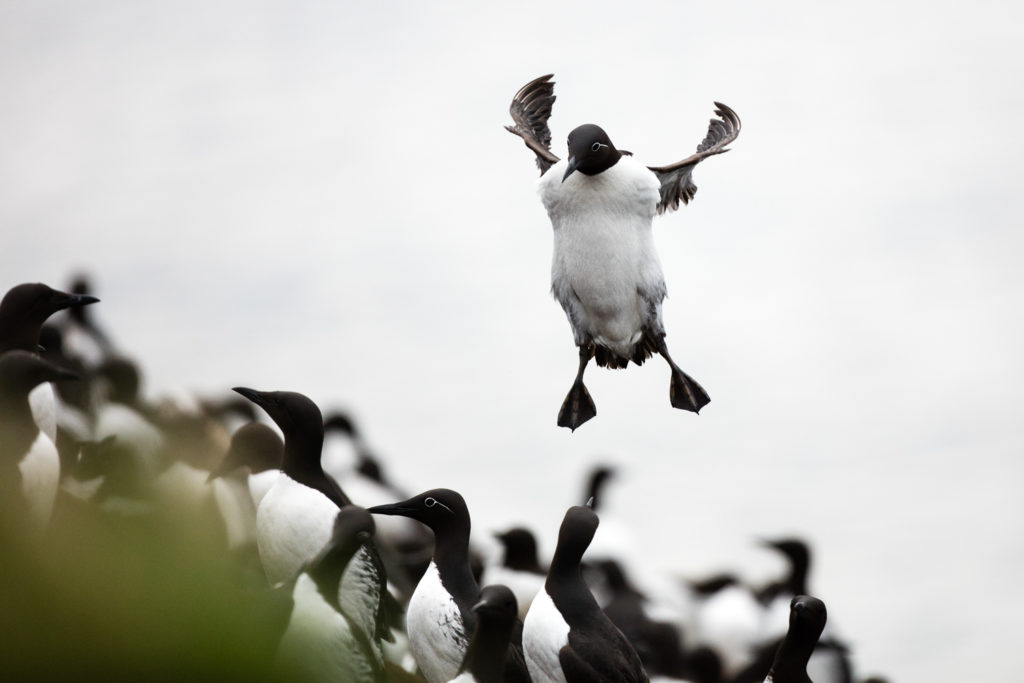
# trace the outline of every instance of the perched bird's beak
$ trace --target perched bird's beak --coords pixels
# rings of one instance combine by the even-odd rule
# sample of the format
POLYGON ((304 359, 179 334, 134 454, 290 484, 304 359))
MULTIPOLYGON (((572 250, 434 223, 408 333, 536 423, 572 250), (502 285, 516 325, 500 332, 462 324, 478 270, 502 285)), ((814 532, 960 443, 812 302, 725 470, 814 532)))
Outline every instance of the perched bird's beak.
POLYGON ((567 168, 562 180, 563 183, 578 167, 578 163, 575 156, 569 156, 567 168))
POLYGON ((70 308, 76 308, 101 301, 96 297, 83 294, 69 294, 61 293, 62 295, 59 300, 57 310, 62 310, 70 308))

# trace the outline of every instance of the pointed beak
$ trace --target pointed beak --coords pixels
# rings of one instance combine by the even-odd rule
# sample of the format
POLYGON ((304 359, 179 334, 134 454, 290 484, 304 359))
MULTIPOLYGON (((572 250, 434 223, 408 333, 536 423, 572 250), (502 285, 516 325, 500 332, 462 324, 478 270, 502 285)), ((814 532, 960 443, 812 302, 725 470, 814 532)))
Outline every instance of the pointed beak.
POLYGON ((81 379, 79 374, 67 369, 59 367, 55 365, 51 365, 47 370, 47 381, 56 382, 70 380, 77 380, 81 379))
POLYGON ((570 156, 568 160, 566 172, 563 176, 562 181, 563 183, 578 167, 578 162, 575 156, 570 156))
POLYGON ((373 514, 379 514, 397 516, 408 516, 412 509, 411 507, 405 504, 405 502, 401 502, 397 503, 380 505, 367 508, 367 511, 373 514))
POLYGON ((66 294, 59 303, 59 308, 56 310, 61 310, 69 308, 74 308, 84 306, 90 304, 99 302, 98 298, 90 295, 78 294, 66 294))
POLYGON ((259 406, 263 407, 265 404, 265 399, 262 392, 254 389, 243 387, 234 387, 232 390, 259 406))

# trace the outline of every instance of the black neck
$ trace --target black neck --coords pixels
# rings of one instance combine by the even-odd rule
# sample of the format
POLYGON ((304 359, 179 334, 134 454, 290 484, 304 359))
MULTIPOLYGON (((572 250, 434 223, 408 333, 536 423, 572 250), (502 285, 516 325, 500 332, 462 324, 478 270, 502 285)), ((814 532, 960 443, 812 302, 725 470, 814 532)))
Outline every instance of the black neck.
POLYGON ((472 632, 476 622, 476 617, 471 608, 479 599, 480 589, 473 575, 469 558, 469 543, 470 529, 468 525, 457 522, 440 533, 435 531, 435 546, 433 559, 438 569, 440 579, 444 587, 454 598, 458 606, 468 635, 472 632))
POLYGON ((344 493, 338 484, 325 473, 320 462, 323 440, 322 436, 286 435, 282 465, 282 469, 289 477, 302 484, 319 491, 329 498, 340 508, 351 504, 350 500, 344 493))
POLYGON ((478 620, 476 630, 470 643, 463 661, 462 670, 471 672, 478 683, 504 683, 504 673, 514 621, 506 623, 493 623, 487 620, 478 620))

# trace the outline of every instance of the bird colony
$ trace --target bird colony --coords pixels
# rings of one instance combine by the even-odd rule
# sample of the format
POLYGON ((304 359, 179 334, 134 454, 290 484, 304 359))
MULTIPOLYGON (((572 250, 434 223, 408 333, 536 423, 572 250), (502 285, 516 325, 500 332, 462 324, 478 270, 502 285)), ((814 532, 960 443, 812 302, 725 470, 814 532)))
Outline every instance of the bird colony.
MULTIPOLYGON (((618 556, 591 543, 599 527, 604 490, 615 471, 601 466, 565 486, 582 492, 547 529, 512 528, 476 536, 465 497, 451 488, 405 491, 390 478, 349 415, 324 411, 296 387, 226 387, 222 394, 146 401, 141 368, 91 314, 100 304, 84 276, 62 291, 41 283, 10 284, 0 304, 0 663, 6 680, 135 679, 181 677, 209 680, 504 682, 567 683, 663 681, 847 683, 856 679, 849 649, 827 623, 825 603, 810 594, 811 548, 796 537, 765 540, 764 549, 784 559, 787 570, 765 585, 750 585, 729 569, 712 577, 652 576, 640 570, 643 557, 618 556), (558 533, 552 556, 540 555, 535 533, 558 533)), ((710 403, 709 393, 670 357, 660 308, 667 288, 651 234, 653 218, 694 200, 693 170, 701 161, 724 152, 740 133, 740 118, 720 102, 697 152, 667 166, 643 166, 595 124, 579 125, 568 134, 566 160, 553 153, 548 122, 555 97, 550 74, 527 83, 512 99, 509 131, 522 138, 540 168, 539 194, 553 226, 552 293, 565 312, 580 356, 577 374, 557 415, 556 425, 576 430, 598 413, 582 378, 589 363, 617 370, 659 354, 668 364, 670 406, 695 413, 710 403)))

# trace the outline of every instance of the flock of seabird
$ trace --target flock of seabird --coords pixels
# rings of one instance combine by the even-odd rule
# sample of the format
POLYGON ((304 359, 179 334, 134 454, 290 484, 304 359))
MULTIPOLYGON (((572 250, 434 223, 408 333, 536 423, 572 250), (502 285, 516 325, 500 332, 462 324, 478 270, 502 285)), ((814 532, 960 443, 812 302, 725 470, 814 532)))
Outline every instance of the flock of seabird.
MULTIPOLYGON (((483 551, 472 534, 471 513, 460 492, 438 487, 410 496, 388 479, 349 417, 327 414, 301 392, 238 387, 215 400, 189 397, 154 405, 142 398, 140 368, 120 353, 89 312, 98 301, 83 278, 65 293, 40 283, 13 286, 0 304, 0 542, 30 557, 73 515, 97 515, 110 527, 168 508, 192 510, 217 537, 219 550, 252 600, 280 606, 264 673, 272 680, 578 683, 654 681, 854 682, 848 648, 826 630, 826 605, 808 594, 810 548, 797 538, 765 541, 790 567, 784 576, 766 586, 751 586, 730 573, 692 581, 666 577, 654 584, 632 570, 642 558, 617 556, 590 547, 600 523, 602 489, 614 472, 600 467, 591 474, 584 498, 565 510, 553 555, 542 563, 533 531, 521 526, 495 534, 496 552, 483 551), (341 463, 324 448, 334 434, 342 435, 356 456, 341 463)), ((541 167, 540 194, 555 231, 551 291, 565 310, 579 350, 579 371, 558 415, 558 424, 575 430, 597 413, 582 376, 589 361, 617 369, 659 353, 670 365, 670 404, 696 413, 711 400, 702 387, 674 363, 666 347, 661 308, 666 286, 651 236, 652 217, 691 201, 696 190, 691 175, 699 161, 726 151, 741 129, 737 114, 721 103, 696 154, 669 166, 643 167, 594 124, 580 125, 569 134, 566 161, 552 154, 547 123, 554 98, 550 74, 527 83, 513 98, 511 131, 523 138, 541 167)), ((110 662, 110 676, 118 678, 118 662, 110 662)))

